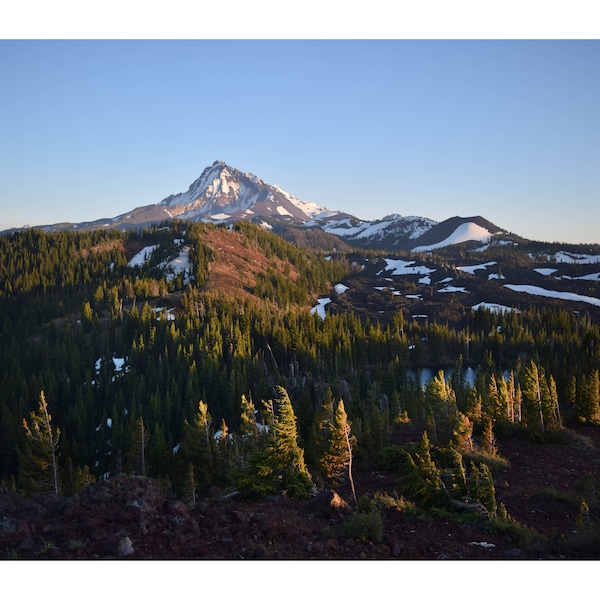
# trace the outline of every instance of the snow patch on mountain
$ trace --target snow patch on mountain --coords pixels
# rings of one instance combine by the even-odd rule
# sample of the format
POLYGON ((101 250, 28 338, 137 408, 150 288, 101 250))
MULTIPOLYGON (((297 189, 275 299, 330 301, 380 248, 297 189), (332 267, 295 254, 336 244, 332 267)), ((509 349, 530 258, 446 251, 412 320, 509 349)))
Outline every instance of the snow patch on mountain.
POLYGON ((497 261, 487 262, 487 263, 468 266, 458 266, 457 269, 464 272, 474 275, 476 270, 485 269, 490 266, 497 265, 497 261))
POLYGON ((375 241, 390 237, 410 239, 416 239, 434 226, 437 222, 421 217, 404 217, 395 214, 386 216, 382 220, 370 221, 363 221, 356 219, 344 218, 336 220, 330 220, 325 223, 318 224, 324 231, 344 238, 366 240, 371 239, 375 241))
POLYGON ((592 273, 587 275, 579 276, 570 276, 564 275, 558 279, 569 280, 573 280, 596 281, 600 281, 600 273, 592 273))
POLYGON ((491 312, 499 313, 510 312, 521 312, 516 309, 506 306, 495 303, 481 302, 471 307, 476 311, 481 308, 487 309, 491 312))
POLYGON ((167 282, 175 279, 178 275, 183 274, 183 284, 186 285, 190 283, 192 266, 190 258, 190 247, 187 246, 182 248, 178 256, 170 261, 165 266, 166 276, 167 282))
POLYGON ((493 235, 489 230, 473 222, 460 224, 451 235, 444 240, 437 243, 425 246, 420 246, 413 248, 413 252, 418 252, 429 251, 440 248, 469 241, 473 241, 488 242, 493 235))
POLYGON ((393 275, 403 276, 404 275, 428 275, 436 271, 434 270, 423 265, 413 266, 416 261, 406 261, 399 259, 395 259, 385 258, 386 267, 379 272, 378 275, 391 270, 393 275))
POLYGON ((331 302, 331 298, 320 298, 317 305, 310 310, 310 314, 318 314, 322 320, 325 320, 326 315, 325 310, 325 306, 331 302))
POLYGON ((596 306, 600 306, 600 299, 594 297, 577 294, 572 292, 551 290, 531 285, 504 284, 504 286, 511 290, 540 296, 588 303, 596 306))
POLYGON ((556 253, 553 257, 555 261, 559 263, 582 264, 594 264, 600 262, 600 256, 596 255, 579 254, 561 251, 556 253))
POLYGON ((436 290, 440 293, 469 293, 464 287, 450 286, 446 286, 446 287, 436 290))
POLYGON ((128 263, 128 266, 132 267, 136 267, 141 266, 149 259, 152 253, 158 246, 156 245, 150 245, 145 247, 132 257, 128 263))

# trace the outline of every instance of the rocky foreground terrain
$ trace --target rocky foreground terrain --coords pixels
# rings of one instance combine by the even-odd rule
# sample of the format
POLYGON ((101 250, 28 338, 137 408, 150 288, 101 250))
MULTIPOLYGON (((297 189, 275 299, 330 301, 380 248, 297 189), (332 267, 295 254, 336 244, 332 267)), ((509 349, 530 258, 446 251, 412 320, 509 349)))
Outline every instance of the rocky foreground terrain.
MULTIPOLYGON (((500 442, 500 454, 510 461, 510 467, 494 472, 497 500, 504 503, 516 526, 512 528, 494 527, 488 519, 433 511, 426 515, 402 505, 380 505, 359 531, 350 525, 359 511, 349 507, 350 491, 341 487, 338 493, 322 492, 307 502, 279 496, 252 502, 243 501, 227 490, 213 489, 192 508, 172 497, 161 482, 153 479, 120 475, 87 486, 78 496, 66 498, 52 496, 20 497, 0 487, 0 558, 5 559, 295 559, 503 559, 567 559, 600 558, 598 489, 596 478, 600 472, 600 433, 594 428, 572 429, 567 441, 544 445, 515 437, 500 442), (586 493, 590 510, 582 521, 577 493, 586 493)), ((398 475, 390 471, 358 471, 354 474, 358 498, 396 497, 398 475)))

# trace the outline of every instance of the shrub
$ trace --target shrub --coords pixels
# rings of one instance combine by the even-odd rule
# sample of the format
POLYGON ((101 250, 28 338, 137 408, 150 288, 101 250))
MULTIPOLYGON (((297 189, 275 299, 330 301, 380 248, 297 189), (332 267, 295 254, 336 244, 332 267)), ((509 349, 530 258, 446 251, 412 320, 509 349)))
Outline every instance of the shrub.
POLYGON ((572 495, 552 487, 545 487, 536 492, 534 496, 541 499, 557 501, 568 505, 573 508, 579 508, 580 504, 580 501, 572 495))
POLYGON ((394 495, 390 495, 386 492, 377 492, 371 497, 365 495, 358 499, 357 506, 358 510, 362 512, 374 512, 382 510, 393 510, 402 512, 415 509, 415 504, 402 497, 398 497, 395 492, 394 495))
POLYGON ((414 450, 414 445, 407 446, 390 446, 382 448, 377 454, 376 459, 376 463, 379 468, 390 471, 401 472, 405 469, 407 462, 407 449, 414 450))
POLYGON ((383 536, 383 521, 380 512, 359 512, 352 516, 350 520, 345 523, 342 528, 342 535, 348 537, 362 541, 369 541, 380 542, 383 536))

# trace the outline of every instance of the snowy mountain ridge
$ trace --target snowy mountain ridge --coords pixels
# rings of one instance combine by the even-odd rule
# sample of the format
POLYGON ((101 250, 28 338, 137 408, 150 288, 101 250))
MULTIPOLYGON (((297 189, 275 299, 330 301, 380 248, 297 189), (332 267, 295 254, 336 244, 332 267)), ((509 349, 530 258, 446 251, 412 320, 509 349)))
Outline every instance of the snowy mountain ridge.
POLYGON ((354 246, 395 250, 428 250, 468 241, 485 242, 502 230, 481 217, 462 218, 454 217, 441 223, 424 217, 392 214, 377 220, 365 221, 344 212, 331 210, 316 203, 300 200, 279 186, 267 183, 252 173, 243 172, 218 159, 203 171, 185 192, 170 195, 158 203, 140 207, 115 217, 75 224, 67 222, 40 227, 47 231, 62 231, 71 229, 138 228, 176 218, 220 224, 229 224, 242 220, 249 220, 268 229, 272 229, 284 236, 292 229, 317 230, 333 235, 354 246))

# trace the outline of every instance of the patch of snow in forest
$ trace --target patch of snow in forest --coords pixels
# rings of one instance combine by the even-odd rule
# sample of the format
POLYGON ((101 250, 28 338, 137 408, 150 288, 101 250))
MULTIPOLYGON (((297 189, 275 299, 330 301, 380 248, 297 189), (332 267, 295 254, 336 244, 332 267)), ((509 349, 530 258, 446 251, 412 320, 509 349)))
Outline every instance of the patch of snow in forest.
POLYGON ((167 281, 171 281, 180 274, 184 272, 184 285, 189 285, 191 277, 190 275, 192 266, 189 254, 190 254, 190 247, 186 245, 180 252, 178 256, 169 262, 166 266, 167 275, 166 276, 167 281))
POLYGON ((484 541, 480 541, 482 542, 470 542, 468 543, 469 545, 480 546, 484 548, 494 548, 495 546, 495 544, 484 541))
POLYGON ((225 436, 223 431, 224 430, 220 429, 214 434, 213 439, 218 443, 222 442, 224 438, 226 437, 229 441, 233 441, 233 434, 228 432, 225 436))
POLYGON ((534 271, 539 274, 545 276, 549 276, 557 272, 557 269, 553 268, 535 268, 534 271))
MULTIPOLYGON (((166 319, 169 321, 174 321, 175 319, 174 310, 174 308, 167 309, 166 315, 166 319)), ((156 319, 159 320, 163 317, 159 314, 162 313, 164 309, 164 307, 157 307, 153 309, 153 310, 160 315, 156 319)))
POLYGON ((556 253, 552 258, 552 256, 549 257, 550 261, 553 257, 554 260, 559 263, 582 264, 594 264, 600 262, 600 255, 593 255, 579 254, 561 251, 556 253))
MULTIPOLYGON (((127 358, 121 357, 112 357, 113 367, 115 372, 122 372, 127 358)), ((101 357, 95 361, 95 368, 96 374, 99 374, 100 372, 103 358, 101 357)))
POLYGON ((438 284, 442 284, 449 283, 453 281, 453 278, 449 277, 447 277, 436 283, 438 284))
POLYGON ((520 312, 519 310, 510 307, 494 303, 481 302, 471 307, 473 310, 477 310, 480 308, 484 308, 492 312, 500 313, 505 312, 513 312, 511 311, 520 312))
POLYGON ((446 292, 452 293, 456 292, 465 293, 469 293, 464 287, 450 286, 445 286, 447 287, 438 290, 439 293, 446 292))
POLYGON ((331 302, 331 298, 320 298, 317 305, 310 310, 310 314, 315 314, 315 312, 320 316, 323 321, 326 315, 325 310, 326 305, 331 302))
POLYGON ((126 360, 125 358, 115 357, 113 357, 114 370, 118 372, 122 371, 126 360))
POLYGON ((540 296, 588 303, 596 306, 600 306, 600 299, 593 297, 577 294, 572 292, 549 290, 537 286, 529 285, 505 284, 504 286, 511 290, 540 296))
POLYGON ((419 284, 430 285, 431 285, 431 278, 430 276, 427 276, 420 278, 418 281, 419 284))
MULTIPOLYGON (((130 371, 130 367, 125 365, 127 359, 120 357, 112 357, 113 369, 115 373, 112 378, 112 381, 115 381, 117 377, 122 375, 130 371)), ((95 368, 96 376, 100 374, 103 358, 101 357, 95 361, 95 368)), ((96 381, 92 380, 91 385, 96 385, 96 381)))
POLYGON ((565 275, 561 277, 560 278, 560 279, 569 280, 579 280, 596 281, 600 281, 600 273, 592 273, 586 275, 574 277, 565 275))
POLYGON ((385 258, 386 264, 386 268, 380 271, 378 274, 379 275, 386 271, 393 270, 392 275, 402 276, 403 275, 428 275, 436 271, 435 269, 431 269, 422 265, 418 266, 412 266, 416 261, 406 261, 399 259, 395 259, 385 258))
POLYGON ((339 283, 334 286, 334 288, 335 290, 338 295, 341 294, 342 294, 349 289, 349 287, 341 283, 339 283))
POLYGON ((473 275, 476 270, 485 269, 489 266, 497 265, 497 262, 493 261, 482 264, 467 266, 460 266, 456 268, 459 270, 473 275))
POLYGON ((505 276, 497 273, 495 274, 494 275, 493 273, 488 275, 488 280, 501 280, 505 279, 505 276))
POLYGON ((128 266, 132 267, 136 267, 141 266, 149 259, 152 253, 159 245, 150 245, 145 247, 141 250, 128 262, 128 266))

